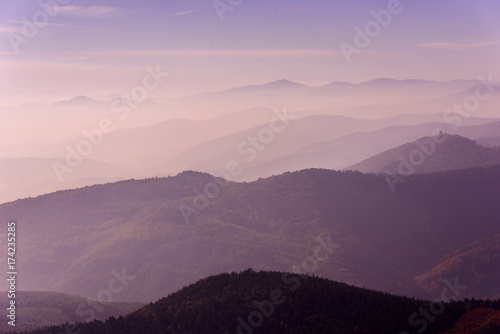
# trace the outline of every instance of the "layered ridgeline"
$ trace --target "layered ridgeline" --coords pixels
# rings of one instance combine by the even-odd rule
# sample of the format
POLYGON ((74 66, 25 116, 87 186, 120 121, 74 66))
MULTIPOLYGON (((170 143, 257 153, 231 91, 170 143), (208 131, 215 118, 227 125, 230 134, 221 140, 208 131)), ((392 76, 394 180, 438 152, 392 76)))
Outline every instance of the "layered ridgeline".
POLYGON ((424 137, 414 142, 405 144, 383 152, 350 167, 348 169, 364 172, 399 174, 404 174, 409 172, 420 173, 427 173, 469 168, 474 167, 483 167, 500 164, 500 146, 484 146, 479 144, 473 140, 457 135, 444 135, 436 137, 424 137))
POLYGON ((462 302, 422 301, 350 286, 345 284, 310 276, 276 272, 255 272, 250 269, 241 273, 221 274, 203 279, 124 317, 112 317, 105 322, 97 321, 49 327, 31 332, 32 334, 65 333, 98 334, 103 333, 129 334, 181 333, 185 334, 218 333, 232 334, 237 333, 315 333, 384 333, 442 333, 447 334, 496 333, 500 332, 500 301, 467 300, 462 302))
MULTIPOLYGON (((15 300, 17 305, 16 310, 17 321, 15 327, 8 325, 9 318, 5 316, 0 318, 0 332, 4 333, 10 331, 25 331, 47 326, 52 325, 63 324, 67 322, 83 322, 95 320, 104 320, 112 316, 117 317, 128 314, 144 306, 142 303, 125 303, 121 302, 103 303, 76 296, 53 292, 43 291, 17 291, 15 300)), ((0 293, 0 305, 9 305, 10 299, 7 298, 7 291, 0 293)))
MULTIPOLYGON (((482 281, 481 286, 482 294, 496 298, 500 298, 498 287, 500 280, 500 250, 500 234, 479 240, 471 243, 459 249, 444 261, 415 279, 418 284, 433 295, 437 295, 442 288, 440 283, 455 273, 461 273, 461 275, 466 276, 468 281, 472 282, 477 281, 482 281), (483 272, 488 272, 488 276, 483 276, 483 272)), ((475 287, 470 287, 472 295, 478 293, 475 287)))
MULTIPOLYGON (((17 255, 19 262, 18 290, 48 290, 74 294, 104 301, 153 301, 209 275, 246 269, 291 271, 297 270, 367 288, 410 296, 435 299, 446 286, 445 281, 457 281, 468 288, 459 291, 455 299, 468 297, 483 298, 500 295, 499 286, 491 283, 500 281, 496 259, 499 255, 498 238, 486 239, 500 233, 500 204, 500 166, 429 174, 417 174, 407 177, 392 191, 385 177, 362 173, 312 169, 280 175, 248 183, 225 182, 206 174, 186 171, 174 177, 126 181, 55 193, 0 205, 0 220, 17 220, 17 255), (467 271, 459 261, 449 261, 471 243, 479 250, 485 242, 484 252, 467 252, 467 271), (446 264, 446 271, 435 274, 440 264, 446 264)), ((8 272, 3 261, 0 270, 8 272)))

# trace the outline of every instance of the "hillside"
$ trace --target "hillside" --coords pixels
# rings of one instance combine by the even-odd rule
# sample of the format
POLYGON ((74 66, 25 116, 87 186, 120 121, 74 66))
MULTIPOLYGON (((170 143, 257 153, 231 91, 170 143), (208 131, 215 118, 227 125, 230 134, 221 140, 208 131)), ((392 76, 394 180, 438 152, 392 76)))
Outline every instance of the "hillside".
POLYGON ((500 282, 500 235, 497 235, 476 241, 459 249, 453 254, 449 255, 446 260, 430 270, 416 278, 417 283, 426 290, 438 294, 442 287, 442 283, 447 277, 460 276, 465 285, 471 285, 470 289, 474 296, 479 297, 491 297, 500 298, 500 294, 496 296, 493 294, 498 293, 498 282, 500 282), (482 286, 482 291, 472 291, 478 286, 482 286))
MULTIPOLYGON (((110 303, 94 301, 77 296, 60 293, 41 291, 18 291, 16 294, 16 313, 18 320, 15 327, 8 325, 9 318, 4 316, 0 318, 0 332, 4 333, 10 331, 24 331, 51 325, 57 325, 69 322, 80 322, 96 320, 104 320, 112 316, 117 317, 121 315, 125 315, 145 305, 141 303, 120 303, 114 302, 110 303)), ((9 301, 6 291, 0 294, 0 305, 8 305, 9 301)))
MULTIPOLYGON (((500 233, 498 199, 500 195, 500 166, 442 173, 414 175, 406 179, 392 193, 385 177, 360 173, 310 169, 268 178, 249 183, 226 183, 207 174, 186 171, 174 177, 124 181, 60 192, 0 205, 0 220, 16 220, 22 237, 18 239, 18 255, 23 261, 23 274, 19 281, 19 290, 46 290, 64 292, 94 298, 118 272, 127 277, 123 291, 112 296, 114 301, 151 301, 204 277, 222 272, 238 271, 251 267, 257 270, 288 270, 313 254, 320 241, 326 244, 327 240, 338 246, 314 269, 316 275, 378 290, 417 297, 435 297, 416 283, 414 279, 447 259, 447 255, 475 241, 500 233), (207 192, 208 198, 200 192, 207 192)), ((462 294, 461 298, 474 297, 474 293, 499 295, 498 286, 495 291, 480 284, 462 294)), ((0 263, 0 270, 6 271, 6 263, 0 263)))
POLYGON ((448 330, 445 334, 495 334, 500 332, 500 310, 496 309, 490 309, 478 308, 463 314, 461 318, 457 321, 452 329, 448 330))
POLYGON ((500 164, 500 147, 488 147, 480 145, 473 140, 456 135, 446 135, 446 137, 436 140, 436 137, 427 137, 421 138, 414 142, 405 144, 376 155, 350 167, 347 169, 356 170, 367 173, 378 173, 401 174, 401 171, 406 171, 407 165, 411 165, 415 168, 415 173, 428 173, 475 167, 483 167, 500 164))
MULTIPOLYGON (((124 317, 108 319, 105 323, 97 321, 87 324, 75 324, 71 328, 85 334, 114 333, 118 334, 191 333, 195 334, 206 333, 325 333, 409 333, 439 333, 446 330, 451 330, 456 322, 458 328, 448 333, 465 333, 459 330, 466 324, 468 331, 477 327, 482 330, 476 333, 488 333, 484 329, 495 330, 500 329, 498 322, 477 324, 461 318, 486 319, 485 316, 479 317, 476 312, 486 313, 489 317, 500 309, 500 301, 453 302, 444 304, 439 304, 381 293, 315 277, 276 272, 257 272, 249 269, 241 273, 221 274, 204 279, 124 317)), ((30 332, 34 334, 56 333, 64 329, 64 326, 30 332)))

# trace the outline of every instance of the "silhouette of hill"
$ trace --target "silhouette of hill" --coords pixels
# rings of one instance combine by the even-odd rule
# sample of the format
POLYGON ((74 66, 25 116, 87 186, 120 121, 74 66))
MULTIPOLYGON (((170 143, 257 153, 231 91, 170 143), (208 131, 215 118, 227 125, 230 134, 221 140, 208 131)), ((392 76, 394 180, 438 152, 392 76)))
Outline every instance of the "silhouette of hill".
POLYGON ((107 102, 101 102, 93 99, 86 96, 77 96, 68 100, 56 102, 57 103, 52 104, 52 106, 63 107, 91 107, 95 106, 100 105, 107 102))
POLYGON ((416 173, 427 173, 475 167, 483 167, 500 164, 500 147, 487 147, 479 145, 473 140, 456 135, 447 135, 443 138, 431 137, 427 137, 421 138, 414 142, 405 144, 376 155, 350 167, 348 169, 364 172, 397 174, 407 170, 407 166, 412 165, 416 173))
MULTIPOLYGON (((479 329, 478 333, 487 333, 485 329, 498 329, 498 321, 493 318, 500 308, 500 301, 451 302, 447 303, 416 300, 373 291, 315 277, 276 272, 256 272, 249 269, 241 273, 221 274, 203 279, 124 317, 113 317, 104 322, 100 321, 84 324, 75 324, 71 328, 83 334, 116 333, 126 334, 157 333, 272 333, 414 333, 441 333, 449 329, 451 333, 463 333, 460 329, 465 327, 469 330, 479 329), (481 319, 489 319, 497 324, 471 322, 468 318, 481 319)), ((31 332, 41 334, 58 332, 64 330, 64 326, 55 326, 31 332)))

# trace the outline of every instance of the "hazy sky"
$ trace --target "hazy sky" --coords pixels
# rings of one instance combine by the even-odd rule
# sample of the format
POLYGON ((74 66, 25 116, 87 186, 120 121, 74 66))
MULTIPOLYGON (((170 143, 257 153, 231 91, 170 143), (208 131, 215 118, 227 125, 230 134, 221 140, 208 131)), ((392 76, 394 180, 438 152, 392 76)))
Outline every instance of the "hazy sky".
POLYGON ((171 0, 146 1, 118 0, 100 1, 60 0, 22 1, 0 0, 0 105, 40 102, 47 103, 80 95, 89 96, 126 93, 143 79, 146 66, 158 66, 172 74, 152 95, 172 97, 245 85, 263 83, 283 78, 311 85, 325 84, 332 81, 360 82, 380 77, 429 79, 433 80, 472 79, 492 73, 499 80, 500 22, 500 0, 402 0, 398 5, 396 0, 171 0), (364 31, 368 23, 370 44, 355 42, 355 26, 364 31), (390 7, 393 12, 389 18, 382 15, 383 25, 375 22, 372 11, 379 12, 390 7), (357 48, 350 56, 350 64, 339 47, 343 42, 357 48), (48 4, 45 11, 40 7, 39 2, 48 4), (37 21, 37 31, 32 31, 33 21, 37 21))

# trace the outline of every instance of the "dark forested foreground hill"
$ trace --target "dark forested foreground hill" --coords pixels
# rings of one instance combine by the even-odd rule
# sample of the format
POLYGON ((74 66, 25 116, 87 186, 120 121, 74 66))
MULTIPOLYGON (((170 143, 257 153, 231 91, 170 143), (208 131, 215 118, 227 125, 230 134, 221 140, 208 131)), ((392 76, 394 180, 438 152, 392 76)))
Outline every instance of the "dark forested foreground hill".
MULTIPOLYGON (((18 289, 59 291, 107 301, 152 301, 209 275, 247 269, 288 271, 295 268, 311 274, 381 291, 421 298, 437 299, 447 283, 456 280, 466 288, 457 292, 455 299, 492 297, 500 295, 499 279, 498 260, 500 256, 499 238, 490 238, 500 233, 500 166, 430 174, 412 175, 401 180, 393 193, 385 177, 362 173, 312 169, 280 175, 248 183, 224 182, 207 174, 184 172, 175 177, 126 181, 60 192, 0 205, 0 221, 17 220, 17 256, 22 266, 22 274, 18 278, 18 289), (469 244, 475 251, 462 251, 469 244)), ((2 261, 0 270, 6 270, 2 261)))
POLYGON ((414 142, 405 144, 395 148, 386 151, 352 166, 349 169, 363 172, 401 174, 405 174, 409 171, 415 173, 428 173, 477 167, 483 167, 500 164, 500 147, 493 147, 483 146, 470 139, 456 135, 445 135, 440 137, 427 137, 421 138, 414 142))
POLYGON ((255 272, 250 269, 241 273, 221 274, 204 279, 124 317, 110 318, 105 322, 95 321, 90 323, 51 327, 29 332, 33 334, 64 333, 98 334, 103 333, 119 334, 191 333, 195 334, 210 333, 232 334, 237 333, 315 333, 384 333, 451 333, 458 334, 483 333, 498 333, 500 329, 500 301, 467 300, 460 302, 431 302, 406 298, 356 287, 315 277, 288 273, 272 272, 255 272))

